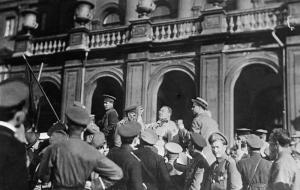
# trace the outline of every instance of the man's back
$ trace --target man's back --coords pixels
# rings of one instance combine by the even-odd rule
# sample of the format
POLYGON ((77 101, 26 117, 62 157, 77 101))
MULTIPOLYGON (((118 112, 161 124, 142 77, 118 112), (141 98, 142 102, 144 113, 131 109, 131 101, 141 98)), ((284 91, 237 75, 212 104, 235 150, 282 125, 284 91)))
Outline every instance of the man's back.
POLYGON ((107 156, 109 158, 122 168, 124 175, 123 179, 117 184, 118 188, 116 189, 138 190, 139 190, 143 189, 142 184, 142 178, 141 165, 139 161, 131 154, 132 150, 130 146, 125 144, 126 145, 122 144, 120 148, 115 148, 111 150, 107 156))
POLYGON ((29 188, 27 182, 28 178, 26 164, 26 159, 25 146, 14 137, 13 131, 7 129, 0 125, 0 146, 1 144, 0 153, 0 189, 3 190, 21 190, 19 189, 25 190, 29 188))
POLYGON ((251 186, 253 190, 256 189, 266 189, 266 187, 268 183, 268 178, 270 173, 271 165, 272 164, 270 161, 263 159, 260 155, 260 153, 252 153, 250 157, 241 160, 237 163, 237 167, 241 175, 243 183, 243 188, 246 189, 250 182, 251 182, 251 186), (256 171, 254 171, 257 164, 258 164, 259 160, 261 161, 257 167, 256 171), (253 176, 252 182, 251 180, 252 176, 253 176))
POLYGON ((43 156, 41 163, 39 172, 39 176, 45 181, 49 181, 51 174, 51 170, 53 173, 54 179, 52 179, 54 187, 84 187, 85 183, 87 179, 90 175, 92 171, 101 172, 101 176, 104 176, 112 180, 119 180, 122 176, 122 172, 118 166, 103 155, 91 146, 79 139, 71 138, 70 139, 61 141, 47 148, 43 156))

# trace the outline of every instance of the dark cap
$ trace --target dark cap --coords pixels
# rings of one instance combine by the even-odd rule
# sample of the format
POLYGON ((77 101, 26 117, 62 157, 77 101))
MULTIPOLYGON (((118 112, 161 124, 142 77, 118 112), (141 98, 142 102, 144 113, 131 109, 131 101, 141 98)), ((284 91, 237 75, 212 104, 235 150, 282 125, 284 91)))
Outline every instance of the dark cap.
POLYGON ((263 146, 263 142, 262 141, 257 135, 252 134, 248 136, 246 141, 247 141, 248 146, 254 149, 259 149, 263 146))
POLYGON ((110 95, 105 94, 103 95, 104 101, 105 102, 112 102, 112 103, 117 100, 116 99, 115 97, 110 95))
POLYGON ((86 125, 88 125, 90 121, 89 114, 88 112, 83 105, 82 105, 75 104, 68 107, 66 112, 66 116, 69 120, 78 125, 81 125, 86 127, 86 125))
POLYGON ((207 147, 207 145, 206 141, 203 136, 198 133, 193 133, 195 132, 191 133, 191 139, 192 143, 198 146, 199 147, 204 148, 206 145, 207 147))
POLYGON ((208 139, 208 142, 211 144, 217 140, 219 140, 223 141, 225 145, 228 145, 228 141, 226 137, 220 132, 215 132, 211 134, 208 139))
POLYGON ((147 143, 152 145, 156 144, 157 140, 158 142, 158 137, 154 130, 150 129, 146 129, 142 131, 141 134, 141 139, 147 143))
POLYGON ((240 135, 246 135, 250 134, 251 130, 247 128, 237 128, 236 131, 237 134, 240 135))
POLYGON ((131 106, 126 107, 124 110, 125 113, 134 112, 136 113, 137 111, 137 107, 139 106, 135 105, 131 105, 131 106))
POLYGON ((254 132, 256 133, 261 134, 268 134, 268 131, 264 129, 258 129, 254 132))
POLYGON ((207 110, 208 106, 208 103, 203 99, 199 97, 196 98, 191 100, 194 104, 195 103, 200 106, 204 109, 207 110))
POLYGON ((28 99, 29 95, 29 87, 27 83, 24 80, 20 79, 12 78, 10 79, 5 80, 1 82, 0 83, 0 108, 11 108, 17 106, 28 99))
POLYGON ((118 131, 120 136, 123 137, 124 137, 128 138, 137 136, 141 131, 141 126, 138 122, 134 121, 130 121, 126 123, 120 127, 119 126, 119 131, 118 131))
POLYGON ((178 154, 183 151, 182 147, 178 144, 173 142, 169 142, 165 144, 165 148, 169 153, 178 154))
POLYGON ((54 133, 54 132, 59 130, 66 131, 66 127, 63 123, 59 122, 54 123, 49 129, 47 133, 49 137, 50 136, 54 133))

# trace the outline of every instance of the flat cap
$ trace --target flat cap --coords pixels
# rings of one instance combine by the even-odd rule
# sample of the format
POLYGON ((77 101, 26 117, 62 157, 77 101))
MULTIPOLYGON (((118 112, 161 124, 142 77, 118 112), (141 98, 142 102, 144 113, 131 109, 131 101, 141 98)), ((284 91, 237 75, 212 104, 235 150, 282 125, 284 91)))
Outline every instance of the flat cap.
POLYGON ((131 112, 135 112, 136 114, 137 110, 137 107, 139 106, 135 105, 132 105, 127 107, 124 109, 125 114, 126 113, 131 112))
POLYGON ((228 141, 224 134, 223 134, 220 132, 215 132, 211 134, 208 139, 208 142, 211 144, 217 140, 221 140, 222 141, 227 145, 228 145, 228 141))
POLYGON ((206 110, 208 107, 208 103, 203 99, 199 97, 196 98, 191 100, 194 104, 195 103, 200 106, 204 109, 206 110))
POLYGON ((246 134, 250 134, 251 130, 247 128, 237 128, 236 131, 237 134, 242 135, 246 134))
POLYGON ((198 146, 199 147, 203 148, 207 145, 206 141, 203 136, 198 133, 193 133, 195 132, 191 133, 191 139, 192 143, 198 146))
POLYGON ((248 136, 246 141, 248 145, 248 146, 254 149, 260 149, 263 145, 263 141, 256 135, 252 134, 248 136))
POLYGON ((91 145, 97 148, 102 147, 106 142, 105 136, 104 133, 103 133, 99 131, 99 132, 94 133, 91 143, 91 145))
POLYGON ((66 127, 63 123, 59 122, 57 122, 53 124, 49 129, 47 133, 48 136, 51 136, 54 132, 59 130, 66 131, 66 127))
POLYGON ((104 99, 104 102, 112 102, 116 101, 116 98, 115 97, 110 95, 105 94, 103 95, 102 95, 104 99))
POLYGON ((29 96, 29 87, 27 83, 24 80, 15 78, 11 78, 0 82, 0 108, 11 108, 17 106, 22 102, 27 100, 29 96))
POLYGON ((150 129, 145 129, 145 130, 141 132, 141 139, 147 143, 152 145, 156 144, 157 140, 158 142, 158 137, 154 130, 150 129))
POLYGON ((119 131, 118 131, 120 136, 122 137, 126 137, 128 138, 137 136, 141 131, 141 126, 138 122, 134 121, 130 121, 126 123, 120 127, 119 126, 119 131))
POLYGON ((88 112, 83 105, 81 106, 77 104, 74 104, 70 106, 67 108, 66 114, 66 117, 71 121, 76 124, 84 126, 88 125, 90 121, 89 113, 88 112))
POLYGON ((165 148, 169 153, 178 154, 183 151, 182 147, 178 144, 173 142, 169 142, 165 144, 165 148))
POLYGON ((254 132, 257 133, 264 134, 268 134, 268 131, 264 129, 258 129, 254 132))

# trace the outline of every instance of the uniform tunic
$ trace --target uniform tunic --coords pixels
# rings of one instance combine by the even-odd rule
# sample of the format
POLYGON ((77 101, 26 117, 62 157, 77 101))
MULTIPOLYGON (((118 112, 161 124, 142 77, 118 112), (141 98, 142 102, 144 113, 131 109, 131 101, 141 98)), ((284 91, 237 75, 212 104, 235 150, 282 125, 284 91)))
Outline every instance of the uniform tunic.
POLYGON ((241 175, 243 183, 243 190, 247 190, 247 186, 248 186, 252 177, 253 175, 253 177, 250 190, 265 190, 267 186, 268 182, 268 178, 270 173, 271 165, 272 164, 270 161, 266 160, 261 157, 260 153, 252 152, 254 153, 251 153, 249 158, 246 158, 241 160, 237 163, 237 167, 241 175), (256 172, 254 171, 256 166, 260 159, 262 159, 261 160, 256 170, 256 172))
POLYGON ((202 189, 207 190, 238 190, 242 189, 242 181, 241 176, 236 167, 236 165, 235 161, 231 158, 227 156, 223 158, 217 159, 210 167, 204 178, 204 180, 205 184, 204 184, 202 189))
POLYGON ((113 147, 114 145, 114 140, 115 130, 118 122, 119 122, 118 118, 118 114, 116 110, 113 108, 108 110, 107 110, 101 121, 97 124, 100 126, 100 130, 104 133, 105 137, 106 137, 107 143, 109 147, 113 147))
POLYGON ((281 152, 280 152, 278 157, 273 163, 271 168, 269 182, 267 190, 299 190, 300 188, 300 184, 296 185, 296 183, 300 183, 296 180, 297 166, 296 162, 292 156, 290 151, 285 150, 281 152))
POLYGON ((14 131, 4 126, 8 123, 5 122, 1 122, 0 129, 0 147, 1 145, 0 152, 0 190, 28 190, 28 185, 27 181, 28 179, 28 175, 26 165, 26 156, 25 145, 17 140, 14 136, 14 131))
POLYGON ((212 153, 210 145, 209 147, 208 139, 211 134, 219 131, 217 122, 210 117, 207 113, 200 113, 202 114, 198 114, 193 120, 192 123, 192 127, 191 129, 192 131, 200 134, 206 139, 208 146, 207 146, 203 149, 203 153, 205 156, 210 166, 215 160, 215 158, 213 154, 212 153))
POLYGON ((100 153, 96 149, 80 139, 70 137, 69 139, 60 141, 54 144, 49 146, 45 151, 42 158, 39 171, 39 177, 43 182, 47 182, 51 180, 55 189, 74 188, 83 189, 86 181, 93 171, 97 172, 103 178, 111 181, 115 180, 119 180, 123 177, 121 168, 119 167, 113 162, 100 153))
POLYGON ((152 150, 153 148, 154 147, 147 146, 143 146, 138 148, 138 150, 134 151, 134 154, 136 154, 138 158, 142 161, 144 165, 147 169, 152 175, 152 177, 151 178, 142 166, 142 170, 143 182, 145 182, 147 186, 147 189, 152 190, 158 189, 161 190, 167 189, 171 189, 171 179, 168 172, 166 165, 163 158, 152 150))
POLYGON ((122 144, 120 148, 116 148, 118 147, 112 149, 107 156, 122 168, 124 175, 123 179, 114 186, 113 189, 132 190, 141 190, 143 189, 142 182, 142 175, 141 166, 140 162, 130 153, 133 151, 131 147, 130 146, 126 144, 122 144))

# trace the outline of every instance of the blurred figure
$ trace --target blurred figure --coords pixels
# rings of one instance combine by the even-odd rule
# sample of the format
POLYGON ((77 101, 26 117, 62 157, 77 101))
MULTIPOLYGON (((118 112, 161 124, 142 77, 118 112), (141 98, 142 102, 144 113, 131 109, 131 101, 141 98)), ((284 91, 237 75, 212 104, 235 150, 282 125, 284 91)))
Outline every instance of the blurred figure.
POLYGON ((99 173, 105 178, 107 187, 119 180, 123 177, 121 168, 119 167, 113 162, 100 153, 94 148, 81 140, 81 134, 90 122, 89 114, 85 108, 78 103, 68 107, 66 111, 67 127, 68 125, 69 138, 53 144, 46 149, 42 157, 38 174, 39 178, 44 182, 48 182, 51 180, 53 186, 52 190, 69 189, 84 189, 86 181, 90 175, 92 171, 99 173))
POLYGON ((271 162, 262 158, 261 153, 260 155, 260 150, 263 145, 263 141, 257 136, 253 134, 250 134, 247 139, 247 143, 250 155, 250 157, 241 160, 237 163, 237 167, 241 175, 243 183, 243 190, 265 190, 267 186, 268 182, 268 177, 270 173, 271 166, 271 162))
MULTIPOLYGON (((203 136, 206 140, 208 145, 208 139, 211 134, 219 131, 217 122, 213 119, 211 118, 211 114, 209 114, 208 109, 208 103, 203 99, 199 97, 192 99, 193 106, 192 104, 192 111, 195 116, 192 122, 192 125, 191 130, 194 132, 198 133, 203 136)), ((211 148, 210 146, 206 146, 203 150, 203 154, 204 154, 209 164, 211 164, 215 161, 215 157, 212 153, 211 148)))
POLYGON ((296 175, 297 171, 296 162, 291 154, 291 150, 290 146, 291 140, 287 131, 281 128, 278 128, 273 130, 271 134, 269 139, 270 145, 270 158, 274 160, 271 169, 269 179, 268 190, 294 190, 299 189, 299 185, 300 184, 296 185, 296 181, 297 177, 296 175))
POLYGON ((226 151, 228 143, 227 139, 226 138, 223 134, 219 132, 214 132, 209 138, 209 142, 211 146, 213 154, 215 155, 216 159, 216 161, 210 166, 207 174, 205 177, 203 188, 205 190, 228 190, 226 189, 235 190, 240 190, 242 187, 242 182, 240 174, 237 169, 236 167, 236 163, 235 162, 231 157, 227 156, 226 151))
POLYGON ((247 143, 247 139, 250 134, 251 130, 247 128, 239 128, 237 129, 236 130, 236 136, 234 148, 235 150, 235 155, 233 157, 237 163, 240 160, 247 158, 249 158, 247 143))
POLYGON ((257 134, 263 142, 263 146, 261 147, 260 152, 263 158, 268 158, 269 156, 269 143, 267 141, 267 137, 268 131, 264 129, 257 129, 255 132, 255 134, 257 134))
POLYGON ((162 190, 173 189, 171 179, 168 172, 167 167, 164 161, 163 157, 157 154, 157 150, 152 146, 157 142, 158 138, 158 137, 154 131, 150 129, 147 129, 141 132, 140 143, 141 146, 136 150, 134 152, 135 155, 141 160, 143 181, 146 185, 148 190, 162 190))
POLYGON ((114 103, 116 100, 116 98, 112 96, 108 95, 103 95, 104 99, 104 107, 106 112, 102 119, 102 120, 99 121, 98 125, 100 128, 100 129, 104 134, 106 138, 107 142, 109 148, 112 148, 114 145, 114 138, 115 130, 119 121, 118 118, 118 114, 116 110, 114 108, 114 103))
POLYGON ((174 164, 175 168, 179 170, 179 171, 183 171, 185 175, 184 190, 197 190, 201 189, 205 172, 207 172, 209 165, 207 161, 202 152, 203 148, 207 146, 206 140, 198 133, 191 133, 191 140, 188 147, 189 153, 190 154, 192 158, 188 162, 187 160, 187 165, 178 164, 179 158, 178 158, 174 164))
POLYGON ((293 135, 291 136, 292 138, 292 152, 293 156, 297 163, 298 168, 300 168, 300 131, 295 131, 293 135))
POLYGON ((1 146, 0 151, 0 190, 28 190, 28 175, 26 165, 26 156, 25 143, 26 141, 24 132, 25 130, 23 124, 25 120, 28 109, 28 105, 29 89, 28 84, 21 80, 17 79, 8 79, 0 82, 0 142, 1 146))

